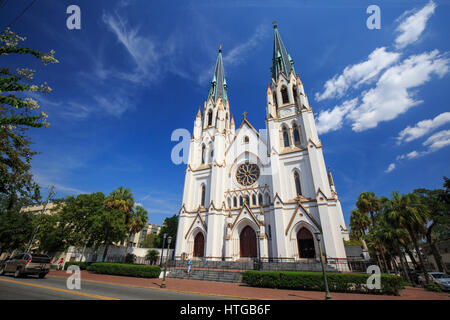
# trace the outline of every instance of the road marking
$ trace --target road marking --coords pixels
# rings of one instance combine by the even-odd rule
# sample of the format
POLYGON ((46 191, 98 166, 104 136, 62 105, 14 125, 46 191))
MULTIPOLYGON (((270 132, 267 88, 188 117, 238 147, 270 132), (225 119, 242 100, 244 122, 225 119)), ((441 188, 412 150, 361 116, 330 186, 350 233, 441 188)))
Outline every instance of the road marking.
MULTIPOLYGON (((114 285, 128 287, 141 288, 146 289, 163 291, 170 292, 190 294, 200 295, 213 296, 228 298, 240 299, 247 300, 270 300, 272 299, 264 298, 256 298, 246 297, 227 295, 208 293, 189 291, 176 290, 151 287, 141 286, 136 285, 124 284, 109 282, 94 280, 88 280, 84 279, 83 281, 93 282, 96 283, 114 285)), ((64 276, 54 275, 49 275, 46 277, 61 278, 67 279, 68 278, 64 276)))
POLYGON ((0 281, 8 282, 13 283, 26 285, 41 288, 57 291, 73 294, 78 295, 85 296, 97 299, 106 300, 119 300, 121 299, 98 295, 81 292, 72 290, 64 289, 53 287, 43 285, 24 282, 15 280, 3 279, 0 278, 0 281))

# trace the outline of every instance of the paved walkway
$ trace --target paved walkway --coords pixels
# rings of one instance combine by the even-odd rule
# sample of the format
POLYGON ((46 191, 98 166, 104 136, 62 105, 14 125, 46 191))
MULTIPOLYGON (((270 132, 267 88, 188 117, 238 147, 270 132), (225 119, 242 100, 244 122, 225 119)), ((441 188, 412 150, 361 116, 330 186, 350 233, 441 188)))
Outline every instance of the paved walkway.
MULTIPOLYGON (((128 277, 97 274, 85 271, 81 271, 81 281, 90 281, 128 286, 133 287, 139 287, 189 293, 196 293, 219 296, 249 299, 291 300, 324 300, 324 292, 258 288, 250 287, 244 284, 181 279, 169 278, 166 279, 166 289, 161 289, 160 286, 162 279, 128 277)), ((401 292, 401 296, 376 295, 343 293, 331 293, 332 299, 337 300, 450 300, 450 294, 430 292, 421 288, 407 287, 401 292)), ((47 277, 66 277, 71 276, 65 271, 51 271, 47 277)))

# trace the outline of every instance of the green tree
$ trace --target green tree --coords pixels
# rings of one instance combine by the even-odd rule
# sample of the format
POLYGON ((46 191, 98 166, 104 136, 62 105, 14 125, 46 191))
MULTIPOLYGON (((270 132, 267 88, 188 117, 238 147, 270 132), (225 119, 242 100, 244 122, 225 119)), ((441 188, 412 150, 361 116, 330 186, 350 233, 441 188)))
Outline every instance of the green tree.
POLYGON ((156 239, 156 235, 152 233, 151 234, 147 234, 144 239, 142 243, 142 247, 145 248, 153 248, 157 245, 155 245, 156 239))
POLYGON ((425 224, 429 218, 429 212, 427 207, 422 204, 417 194, 411 193, 405 195, 401 195, 395 191, 392 194, 390 207, 391 209, 389 213, 390 219, 395 225, 406 230, 411 238, 412 244, 419 258, 420 267, 424 273, 427 282, 427 284, 430 280, 418 243, 421 233, 423 233, 425 224))
MULTIPOLYGON (((172 237, 172 246, 174 246, 176 239, 178 224, 178 217, 176 214, 171 217, 165 219, 159 233, 158 232, 156 244, 158 248, 162 248, 163 242, 163 237, 164 233, 166 233, 168 237, 172 237)), ((167 247, 167 241, 166 243, 165 247, 166 245, 167 247)))
POLYGON ((350 219, 350 235, 351 239, 357 239, 362 241, 363 246, 366 251, 368 251, 367 245, 365 239, 366 231, 370 225, 370 221, 368 216, 367 213, 363 213, 357 209, 353 209, 351 212, 350 219))
POLYGON ((33 217, 30 213, 24 212, 14 212, 8 211, 0 214, 0 255, 4 252, 11 252, 16 249, 23 250, 25 249, 30 239, 33 232, 33 217))
POLYGON ((425 238, 438 267, 441 272, 447 272, 445 264, 443 262, 442 257, 436 246, 436 241, 449 239, 450 229, 450 205, 444 202, 445 191, 441 189, 432 190, 424 189, 417 189, 413 191, 419 198, 421 203, 426 206, 429 212, 429 218, 431 219, 424 224, 425 232, 425 238))
MULTIPOLYGON (((25 135, 28 128, 48 127, 47 116, 43 111, 39 112, 40 107, 36 100, 26 96, 35 92, 48 93, 52 90, 45 82, 39 85, 31 83, 33 79, 35 71, 27 68, 19 68, 15 72, 6 67, 0 67, 0 150, 1 154, 0 161, 0 195, 6 211, 19 211, 18 202, 20 198, 25 198, 36 202, 40 200, 39 187, 33 180, 30 172, 32 156, 37 154, 30 149, 31 140, 25 135)), ((26 39, 7 29, 0 34, 0 56, 6 56, 14 54, 30 55, 41 60, 45 65, 58 62, 54 57, 54 52, 45 53, 32 49, 22 47, 18 44, 26 39)))
POLYGON ((158 261, 159 257, 159 252, 155 250, 148 250, 147 255, 146 253, 145 260, 151 261, 150 262, 151 264, 155 264, 158 261))
POLYGON ((128 250, 130 239, 132 235, 137 233, 141 231, 146 225, 148 220, 148 212, 141 206, 136 206, 135 210, 133 210, 129 216, 128 220, 126 223, 126 227, 128 236, 127 239, 125 247, 124 256, 124 261, 128 250))

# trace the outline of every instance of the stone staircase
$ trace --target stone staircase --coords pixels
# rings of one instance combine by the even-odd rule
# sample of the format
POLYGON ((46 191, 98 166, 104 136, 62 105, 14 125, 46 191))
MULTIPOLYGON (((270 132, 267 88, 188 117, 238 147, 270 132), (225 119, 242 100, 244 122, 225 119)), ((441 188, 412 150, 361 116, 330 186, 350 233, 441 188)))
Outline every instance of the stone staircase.
MULTIPOLYGON (((242 280, 242 273, 246 270, 255 270, 258 266, 251 261, 239 262, 213 261, 195 261, 193 262, 190 274, 187 274, 187 265, 185 261, 172 261, 167 270, 168 272, 166 276, 169 278, 174 278, 200 280, 211 281, 240 283, 242 280)), ((285 262, 281 263, 267 262, 262 262, 259 267, 261 271, 297 271, 322 272, 322 268, 320 263, 316 261, 312 261, 308 262, 285 262)), ((325 265, 326 272, 340 272, 329 265, 325 265)))
POLYGON ((208 281, 227 282, 231 282, 240 283, 242 279, 242 272, 238 271, 220 270, 215 270, 211 269, 205 270, 198 270, 192 269, 190 273, 191 274, 187 274, 186 269, 173 269, 169 270, 166 276, 169 278, 178 278, 183 279, 202 280, 208 281))

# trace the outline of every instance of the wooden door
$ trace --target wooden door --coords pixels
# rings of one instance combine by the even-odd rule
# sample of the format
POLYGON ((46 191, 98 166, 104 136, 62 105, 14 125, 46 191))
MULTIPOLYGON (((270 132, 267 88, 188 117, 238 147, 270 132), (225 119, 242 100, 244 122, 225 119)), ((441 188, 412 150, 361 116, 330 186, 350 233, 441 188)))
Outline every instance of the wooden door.
POLYGON ((297 240, 299 255, 300 258, 315 258, 315 250, 313 236, 310 231, 305 228, 302 228, 298 231, 297 236, 297 240))
POLYGON ((240 256, 243 257, 257 257, 257 243, 255 231, 249 226, 247 226, 241 231, 240 236, 240 256))
POLYGON ((202 233, 200 231, 196 236, 194 240, 194 254, 193 252, 194 257, 203 257, 204 255, 204 237, 202 233))

